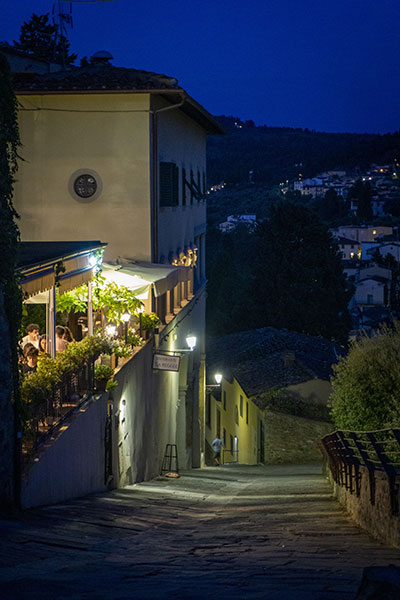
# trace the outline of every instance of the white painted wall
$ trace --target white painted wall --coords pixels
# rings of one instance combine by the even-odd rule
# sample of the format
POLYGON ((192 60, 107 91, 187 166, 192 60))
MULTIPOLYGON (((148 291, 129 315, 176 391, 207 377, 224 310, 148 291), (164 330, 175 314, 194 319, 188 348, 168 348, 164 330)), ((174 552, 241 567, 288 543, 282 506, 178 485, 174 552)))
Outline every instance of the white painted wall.
POLYGON ((54 440, 49 440, 44 446, 22 481, 21 504, 23 508, 59 503, 69 499, 107 490, 104 482, 105 462, 105 449, 104 442, 107 413, 108 394, 104 393, 100 397, 96 397, 83 409, 75 414, 61 431, 54 440))
POLYGON ((200 465, 199 385, 200 358, 204 351, 204 294, 193 298, 166 327, 160 336, 160 340, 180 322, 179 328, 174 329, 167 342, 159 344, 161 349, 186 348, 185 337, 191 331, 198 336, 196 350, 182 358, 180 372, 152 371, 154 340, 149 341, 130 361, 125 364, 115 376, 118 386, 113 393, 114 400, 116 455, 115 472, 118 478, 118 485, 122 486, 156 477, 160 472, 166 444, 178 444, 180 467, 187 468, 200 465))

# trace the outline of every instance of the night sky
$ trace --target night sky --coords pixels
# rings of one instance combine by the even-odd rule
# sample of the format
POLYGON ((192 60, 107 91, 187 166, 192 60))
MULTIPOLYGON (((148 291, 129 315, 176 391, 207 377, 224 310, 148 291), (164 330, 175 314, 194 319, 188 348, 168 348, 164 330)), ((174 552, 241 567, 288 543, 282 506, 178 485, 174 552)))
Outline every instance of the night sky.
MULTIPOLYGON (((177 78, 181 86, 214 115, 224 114, 253 120, 260 125, 303 127, 330 132, 388 132, 399 130, 400 88, 400 0, 186 0, 114 0, 72 4, 73 29, 68 31, 71 48, 80 57, 89 56, 98 50, 108 50, 114 57, 113 64, 163 73, 177 78)), ((11 42, 19 37, 20 25, 34 13, 41 14, 52 11, 52 0, 16 0, 1 4, 0 40, 11 42)))

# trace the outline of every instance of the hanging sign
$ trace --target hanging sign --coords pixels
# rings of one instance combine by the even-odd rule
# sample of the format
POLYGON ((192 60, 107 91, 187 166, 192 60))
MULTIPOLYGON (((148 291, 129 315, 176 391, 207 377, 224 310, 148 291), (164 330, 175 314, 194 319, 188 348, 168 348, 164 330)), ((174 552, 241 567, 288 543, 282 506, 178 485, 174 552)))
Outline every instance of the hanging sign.
POLYGON ((153 369, 178 372, 180 365, 180 356, 172 356, 161 354, 154 354, 153 361, 153 369))

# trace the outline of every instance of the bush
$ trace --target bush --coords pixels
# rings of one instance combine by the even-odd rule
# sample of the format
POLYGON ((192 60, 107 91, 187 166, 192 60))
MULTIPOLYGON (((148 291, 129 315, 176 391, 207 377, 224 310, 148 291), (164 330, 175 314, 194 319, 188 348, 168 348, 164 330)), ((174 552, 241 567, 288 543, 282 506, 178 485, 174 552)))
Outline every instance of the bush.
POLYGON ((347 356, 340 358, 339 363, 334 366, 334 375, 331 380, 333 391, 331 398, 331 416, 337 428, 341 429, 362 430, 367 431, 400 426, 400 325, 397 321, 391 331, 386 327, 375 337, 371 339, 365 337, 358 341, 353 343, 347 356))
POLYGON ((157 328, 160 324, 161 322, 159 318, 156 314, 156 313, 153 312, 148 314, 143 313, 141 319, 142 330, 148 331, 152 331, 157 328))
POLYGON ((107 365, 101 364, 99 365, 95 365, 94 370, 94 376, 95 380, 107 380, 107 381, 112 377, 114 373, 114 369, 107 365))
POLYGON ((85 361, 91 357, 95 357, 101 354, 109 354, 113 351, 109 341, 105 336, 88 336, 83 341, 70 343, 65 350, 57 354, 55 359, 52 359, 46 354, 39 355, 37 373, 32 373, 23 380, 21 387, 21 396, 23 401, 27 404, 41 404, 46 402, 52 389, 59 383, 64 375, 75 372, 81 368, 85 361))

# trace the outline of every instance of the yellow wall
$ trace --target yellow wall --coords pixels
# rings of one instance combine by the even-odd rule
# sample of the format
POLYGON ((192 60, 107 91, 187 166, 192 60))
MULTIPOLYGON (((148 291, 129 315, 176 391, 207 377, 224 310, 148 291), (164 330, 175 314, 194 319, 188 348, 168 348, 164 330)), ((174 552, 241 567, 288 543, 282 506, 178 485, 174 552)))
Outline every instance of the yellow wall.
POLYGON ((23 240, 84 240, 99 239, 109 243, 105 258, 113 259, 120 255, 145 260, 150 260, 150 225, 149 192, 150 188, 148 95, 118 94, 64 95, 19 96, 19 100, 25 109, 19 111, 21 141, 23 145, 20 152, 25 162, 20 162, 14 198, 16 208, 22 217, 19 224, 23 240), (91 169, 99 174, 103 185, 102 194, 92 202, 80 202, 69 193, 69 181, 72 174, 81 169, 91 169))
POLYGON ((217 401, 213 395, 210 396, 211 408, 211 424, 206 426, 206 440, 210 445, 217 434, 217 411, 219 411, 221 416, 221 439, 223 439, 223 430, 226 429, 226 442, 224 456, 226 462, 236 461, 236 455, 230 454, 230 436, 238 438, 238 462, 242 464, 257 464, 258 460, 258 443, 259 421, 262 420, 262 413, 252 401, 246 395, 235 379, 232 384, 224 379, 221 384, 221 400, 217 401), (240 399, 241 395, 243 399, 243 416, 241 416, 240 409, 240 399), (246 421, 246 406, 248 406, 248 424, 246 421), (236 422, 236 409, 238 417, 238 425, 236 422), (226 394, 226 399, 224 404, 224 394, 226 394))
MULTIPOLYGON (((177 109, 160 113, 157 118, 157 132, 152 131, 150 109, 163 107, 162 100, 151 104, 150 93, 64 94, 20 95, 19 123, 22 145, 17 182, 15 186, 14 203, 21 216, 20 226, 22 240, 100 240, 108 243, 104 258, 111 260, 121 257, 150 261, 152 257, 151 196, 156 194, 153 188, 151 159, 153 151, 153 136, 157 139, 157 160, 176 163, 181 168, 205 171, 206 133, 198 124, 177 109), (71 176, 78 170, 87 170, 97 173, 102 183, 102 191, 96 199, 87 202, 81 201, 69 191, 71 176)), ((195 238, 205 231, 206 214, 205 201, 195 202, 191 206, 160 209, 158 215, 158 229, 159 249, 157 260, 188 246, 196 245, 195 238)))

